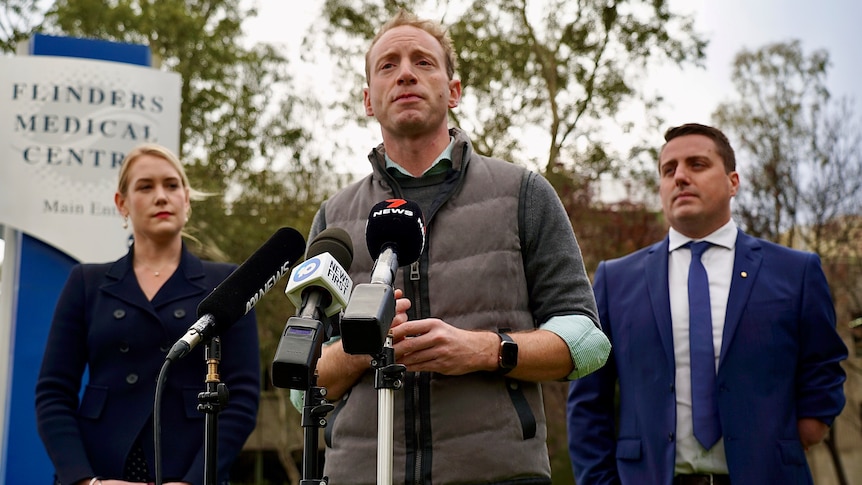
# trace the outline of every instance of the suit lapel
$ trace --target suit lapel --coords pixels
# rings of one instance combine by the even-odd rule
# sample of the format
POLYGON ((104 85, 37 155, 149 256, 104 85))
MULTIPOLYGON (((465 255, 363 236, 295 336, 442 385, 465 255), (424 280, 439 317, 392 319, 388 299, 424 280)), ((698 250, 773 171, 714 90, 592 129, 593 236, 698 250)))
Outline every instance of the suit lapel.
POLYGON ((110 268, 106 274, 106 282, 100 286, 100 290, 123 302, 136 307, 146 313, 158 318, 154 312, 151 304, 146 298, 137 281, 132 268, 132 249, 127 255, 115 262, 110 268))
POLYGON ((136 307, 158 319, 156 310, 170 303, 201 294, 212 289, 205 286, 205 274, 201 260, 191 254, 184 245, 180 263, 176 271, 159 291, 152 302, 147 299, 140 287, 132 269, 132 259, 133 249, 125 256, 113 264, 106 274, 108 282, 102 285, 100 289, 118 299, 136 307))
POLYGON ((761 265, 762 259, 761 245, 757 239, 747 235, 740 230, 738 233, 735 251, 734 263, 726 311, 719 364, 720 369, 739 324, 744 309, 750 296, 761 265))
POLYGON ((645 278, 656 325, 668 362, 672 364, 674 360, 673 340, 669 296, 668 269, 668 254, 669 240, 667 236, 663 241, 652 246, 647 253, 644 264, 645 278))

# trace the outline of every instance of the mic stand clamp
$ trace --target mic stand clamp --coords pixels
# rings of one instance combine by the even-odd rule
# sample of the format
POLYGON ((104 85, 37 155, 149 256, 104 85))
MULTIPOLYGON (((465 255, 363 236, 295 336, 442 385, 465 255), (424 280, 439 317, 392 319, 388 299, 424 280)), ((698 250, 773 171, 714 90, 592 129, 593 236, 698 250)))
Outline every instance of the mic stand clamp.
POLYGON ((374 355, 371 364, 375 371, 375 387, 378 391, 378 442, 377 485, 392 485, 393 451, 394 390, 402 389, 407 366, 395 362, 392 334, 390 333, 386 337, 385 344, 380 353, 374 355))
POLYGON ((197 410, 205 414, 205 436, 204 485, 213 485, 217 484, 217 451, 218 413, 227 405, 229 394, 226 384, 219 381, 218 367, 221 356, 220 338, 216 336, 206 342, 205 353, 205 360, 207 364, 206 391, 199 393, 197 410))
POLYGON ((374 355, 371 364, 375 371, 375 389, 383 389, 400 390, 403 385, 403 381, 406 368, 403 364, 395 364, 394 350, 391 346, 391 338, 387 338, 387 346, 382 349, 381 353, 374 355))
MULTIPOLYGON (((304 431, 303 459, 302 463, 303 471, 299 485, 324 485, 328 483, 328 477, 318 478, 310 478, 318 475, 318 431, 327 425, 326 415, 333 410, 334 406, 325 400, 326 389, 313 384, 305 393, 303 409, 302 410, 301 425, 304 431)), ((311 378, 316 385, 316 375, 311 378)))

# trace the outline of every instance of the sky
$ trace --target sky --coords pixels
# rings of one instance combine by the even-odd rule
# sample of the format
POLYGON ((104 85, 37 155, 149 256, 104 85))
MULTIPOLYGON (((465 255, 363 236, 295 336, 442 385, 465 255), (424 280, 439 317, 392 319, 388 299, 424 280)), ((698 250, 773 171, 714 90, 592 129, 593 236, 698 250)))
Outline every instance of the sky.
MULTIPOLYGON (((696 29, 709 39, 704 69, 687 69, 667 68, 652 73, 646 81, 650 88, 662 94, 666 101, 662 114, 670 126, 692 121, 709 123, 711 114, 719 103, 732 99, 734 91, 730 77, 732 59, 741 48, 755 50, 768 43, 799 39, 806 55, 816 49, 827 49, 832 63, 828 76, 828 84, 834 96, 851 98, 855 103, 855 113, 862 113, 862 3, 857 0, 670 0, 674 12, 694 14, 696 29)), ((303 85, 325 90, 336 86, 330 66, 305 64, 300 57, 302 39, 319 15, 320 1, 244 0, 257 6, 258 16, 247 21, 245 28, 250 42, 266 42, 280 45, 290 58, 296 80, 303 85)), ((346 136, 357 138, 358 159, 365 160, 364 153, 379 142, 379 132, 374 128, 354 128, 346 136)), ((363 174, 367 167, 364 163, 351 166, 356 173, 363 174)), ((3 257, 3 241, 0 239, 0 262, 3 257)), ((357 92, 357 104, 361 100, 357 92)))

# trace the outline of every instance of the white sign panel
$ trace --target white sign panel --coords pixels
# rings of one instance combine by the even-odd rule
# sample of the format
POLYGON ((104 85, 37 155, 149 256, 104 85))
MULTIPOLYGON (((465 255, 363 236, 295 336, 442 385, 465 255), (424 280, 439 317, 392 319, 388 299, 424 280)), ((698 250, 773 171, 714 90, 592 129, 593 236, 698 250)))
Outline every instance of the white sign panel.
POLYGON ((113 203, 119 167, 126 152, 141 143, 156 142, 176 152, 179 147, 180 92, 181 80, 178 74, 129 64, 74 58, 46 56, 0 57, 0 222, 12 226, 59 248, 82 262, 110 261, 126 253, 130 232, 121 228, 122 221, 113 203))

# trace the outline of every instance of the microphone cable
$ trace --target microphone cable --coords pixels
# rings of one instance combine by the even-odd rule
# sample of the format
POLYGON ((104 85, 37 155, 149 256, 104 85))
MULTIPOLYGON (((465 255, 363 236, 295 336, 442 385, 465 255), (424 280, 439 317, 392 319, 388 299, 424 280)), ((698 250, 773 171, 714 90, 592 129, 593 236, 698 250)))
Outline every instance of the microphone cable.
POLYGON ((161 456, 161 404, 164 386, 163 385, 167 379, 167 374, 172 360, 166 358, 161 368, 157 380, 154 398, 153 421, 154 438, 155 468, 155 485, 162 485, 162 472, 161 467, 162 463, 161 456))

